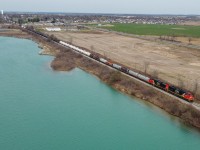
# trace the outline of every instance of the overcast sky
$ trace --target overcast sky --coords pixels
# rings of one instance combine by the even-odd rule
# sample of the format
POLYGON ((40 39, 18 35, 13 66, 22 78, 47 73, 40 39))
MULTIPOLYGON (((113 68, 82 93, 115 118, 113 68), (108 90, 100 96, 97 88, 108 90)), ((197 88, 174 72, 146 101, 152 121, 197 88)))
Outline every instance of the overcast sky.
POLYGON ((200 14, 200 0, 97 0, 43 0, 0 0, 0 9, 7 11, 14 11, 49 12, 61 12, 82 13, 117 13, 140 14, 200 14))

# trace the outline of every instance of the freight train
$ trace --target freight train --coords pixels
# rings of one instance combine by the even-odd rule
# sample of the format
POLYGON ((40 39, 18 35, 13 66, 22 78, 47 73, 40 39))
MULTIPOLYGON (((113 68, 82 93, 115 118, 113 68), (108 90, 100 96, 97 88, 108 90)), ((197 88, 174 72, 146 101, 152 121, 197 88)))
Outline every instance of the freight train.
POLYGON ((62 41, 59 42, 59 43, 76 51, 80 53, 98 61, 102 63, 112 67, 131 76, 141 80, 145 82, 163 90, 183 99, 188 101, 189 102, 193 102, 194 100, 194 96, 189 92, 169 84, 161 81, 160 80, 151 78, 147 76, 141 74, 132 70, 130 70, 127 68, 118 64, 113 63, 109 61, 104 58, 100 58, 100 57, 85 50, 81 49, 80 48, 64 42, 62 41))
MULTIPOLYGON (((182 89, 156 79, 146 76, 134 71, 127 68, 118 64, 110 62, 110 61, 104 58, 102 58, 98 56, 97 55, 87 51, 75 46, 59 40, 57 39, 50 39, 53 40, 55 42, 60 44, 66 47, 68 47, 77 52, 93 59, 109 66, 118 70, 122 72, 138 79, 154 86, 160 89, 172 94, 189 102, 193 102, 194 101, 194 97, 192 93, 182 89)), ((45 34, 38 31, 32 30, 30 31, 33 32, 48 39, 49 39, 49 36, 45 34)), ((30 30, 29 28, 28 30, 30 30)))

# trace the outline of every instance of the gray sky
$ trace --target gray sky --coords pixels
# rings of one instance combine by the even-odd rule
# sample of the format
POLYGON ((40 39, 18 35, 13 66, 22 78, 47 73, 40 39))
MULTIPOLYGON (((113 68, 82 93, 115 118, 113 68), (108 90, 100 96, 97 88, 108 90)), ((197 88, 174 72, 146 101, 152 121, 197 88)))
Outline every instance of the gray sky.
POLYGON ((57 12, 88 13, 120 13, 143 14, 200 14, 200 0, 119 0, 82 0, 0 0, 0 9, 2 9, 6 11, 31 11, 36 12, 34 11, 45 12, 57 12))

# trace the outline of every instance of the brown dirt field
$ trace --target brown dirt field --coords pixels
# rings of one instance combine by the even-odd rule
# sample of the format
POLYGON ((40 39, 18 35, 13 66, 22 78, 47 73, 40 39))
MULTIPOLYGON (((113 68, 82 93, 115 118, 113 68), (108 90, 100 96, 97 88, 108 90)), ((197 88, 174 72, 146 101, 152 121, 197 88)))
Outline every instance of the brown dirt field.
POLYGON ((0 36, 16 37, 21 38, 31 38, 31 36, 26 33, 21 31, 22 30, 16 29, 7 29, 9 30, 6 29, 1 31, 0 32, 0 36))
MULTIPOLYGON (((188 44, 189 44, 189 37, 176 37, 176 39, 174 40, 179 41, 183 43, 188 44)), ((197 45, 199 45, 200 47, 200 38, 191 38, 191 40, 190 44, 197 45)))
MULTIPOLYGON (((184 48, 175 46, 171 46, 162 44, 155 42, 148 41, 135 38, 117 35, 112 33, 105 33, 98 34, 94 33, 68 32, 56 32, 52 33, 64 41, 68 41, 72 40, 73 44, 82 47, 86 48, 101 54, 115 61, 125 65, 131 68, 136 69, 142 72, 144 72, 145 61, 146 62, 150 63, 147 70, 147 74, 153 75, 157 74, 158 78, 169 82, 177 86, 184 86, 184 88, 193 91, 196 80, 200 83, 199 78, 200 80, 200 52, 197 50, 184 48), (184 83, 181 82, 184 81, 184 83)), ((200 93, 200 87, 199 89, 198 93, 200 93)))
POLYGON ((187 25, 200 26, 200 21, 189 21, 185 22, 180 24, 181 25, 187 25))

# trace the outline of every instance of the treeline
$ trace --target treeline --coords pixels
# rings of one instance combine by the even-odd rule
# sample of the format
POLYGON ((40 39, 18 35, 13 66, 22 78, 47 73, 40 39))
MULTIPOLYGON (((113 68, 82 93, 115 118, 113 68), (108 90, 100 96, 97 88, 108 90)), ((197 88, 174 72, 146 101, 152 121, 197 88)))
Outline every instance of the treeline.
POLYGON ((33 18, 29 18, 27 19, 19 18, 17 22, 20 26, 21 25, 29 22, 35 23, 33 22, 40 22, 40 19, 37 17, 33 18))
MULTIPOLYGON (((181 41, 177 41, 176 37, 178 36, 173 35, 169 36, 171 35, 162 35, 160 36, 159 37, 160 40, 164 40, 174 42, 179 42, 181 41)), ((190 37, 188 37, 188 44, 191 44, 192 40, 192 38, 190 37)))
POLYGON ((42 36, 46 37, 48 42, 55 41, 55 42, 59 42, 60 40, 54 35, 53 34, 49 35, 40 31, 40 30, 35 29, 33 26, 27 26, 27 28, 26 26, 27 30, 29 30, 33 32, 42 36))
POLYGON ((178 42, 176 40, 176 36, 174 35, 171 36, 167 35, 162 35, 158 37, 160 38, 158 39, 163 40, 171 41, 176 42, 174 41, 178 42))
POLYGON ((41 20, 37 17, 35 18, 28 18, 28 20, 26 21, 31 22, 39 22, 41 20))

